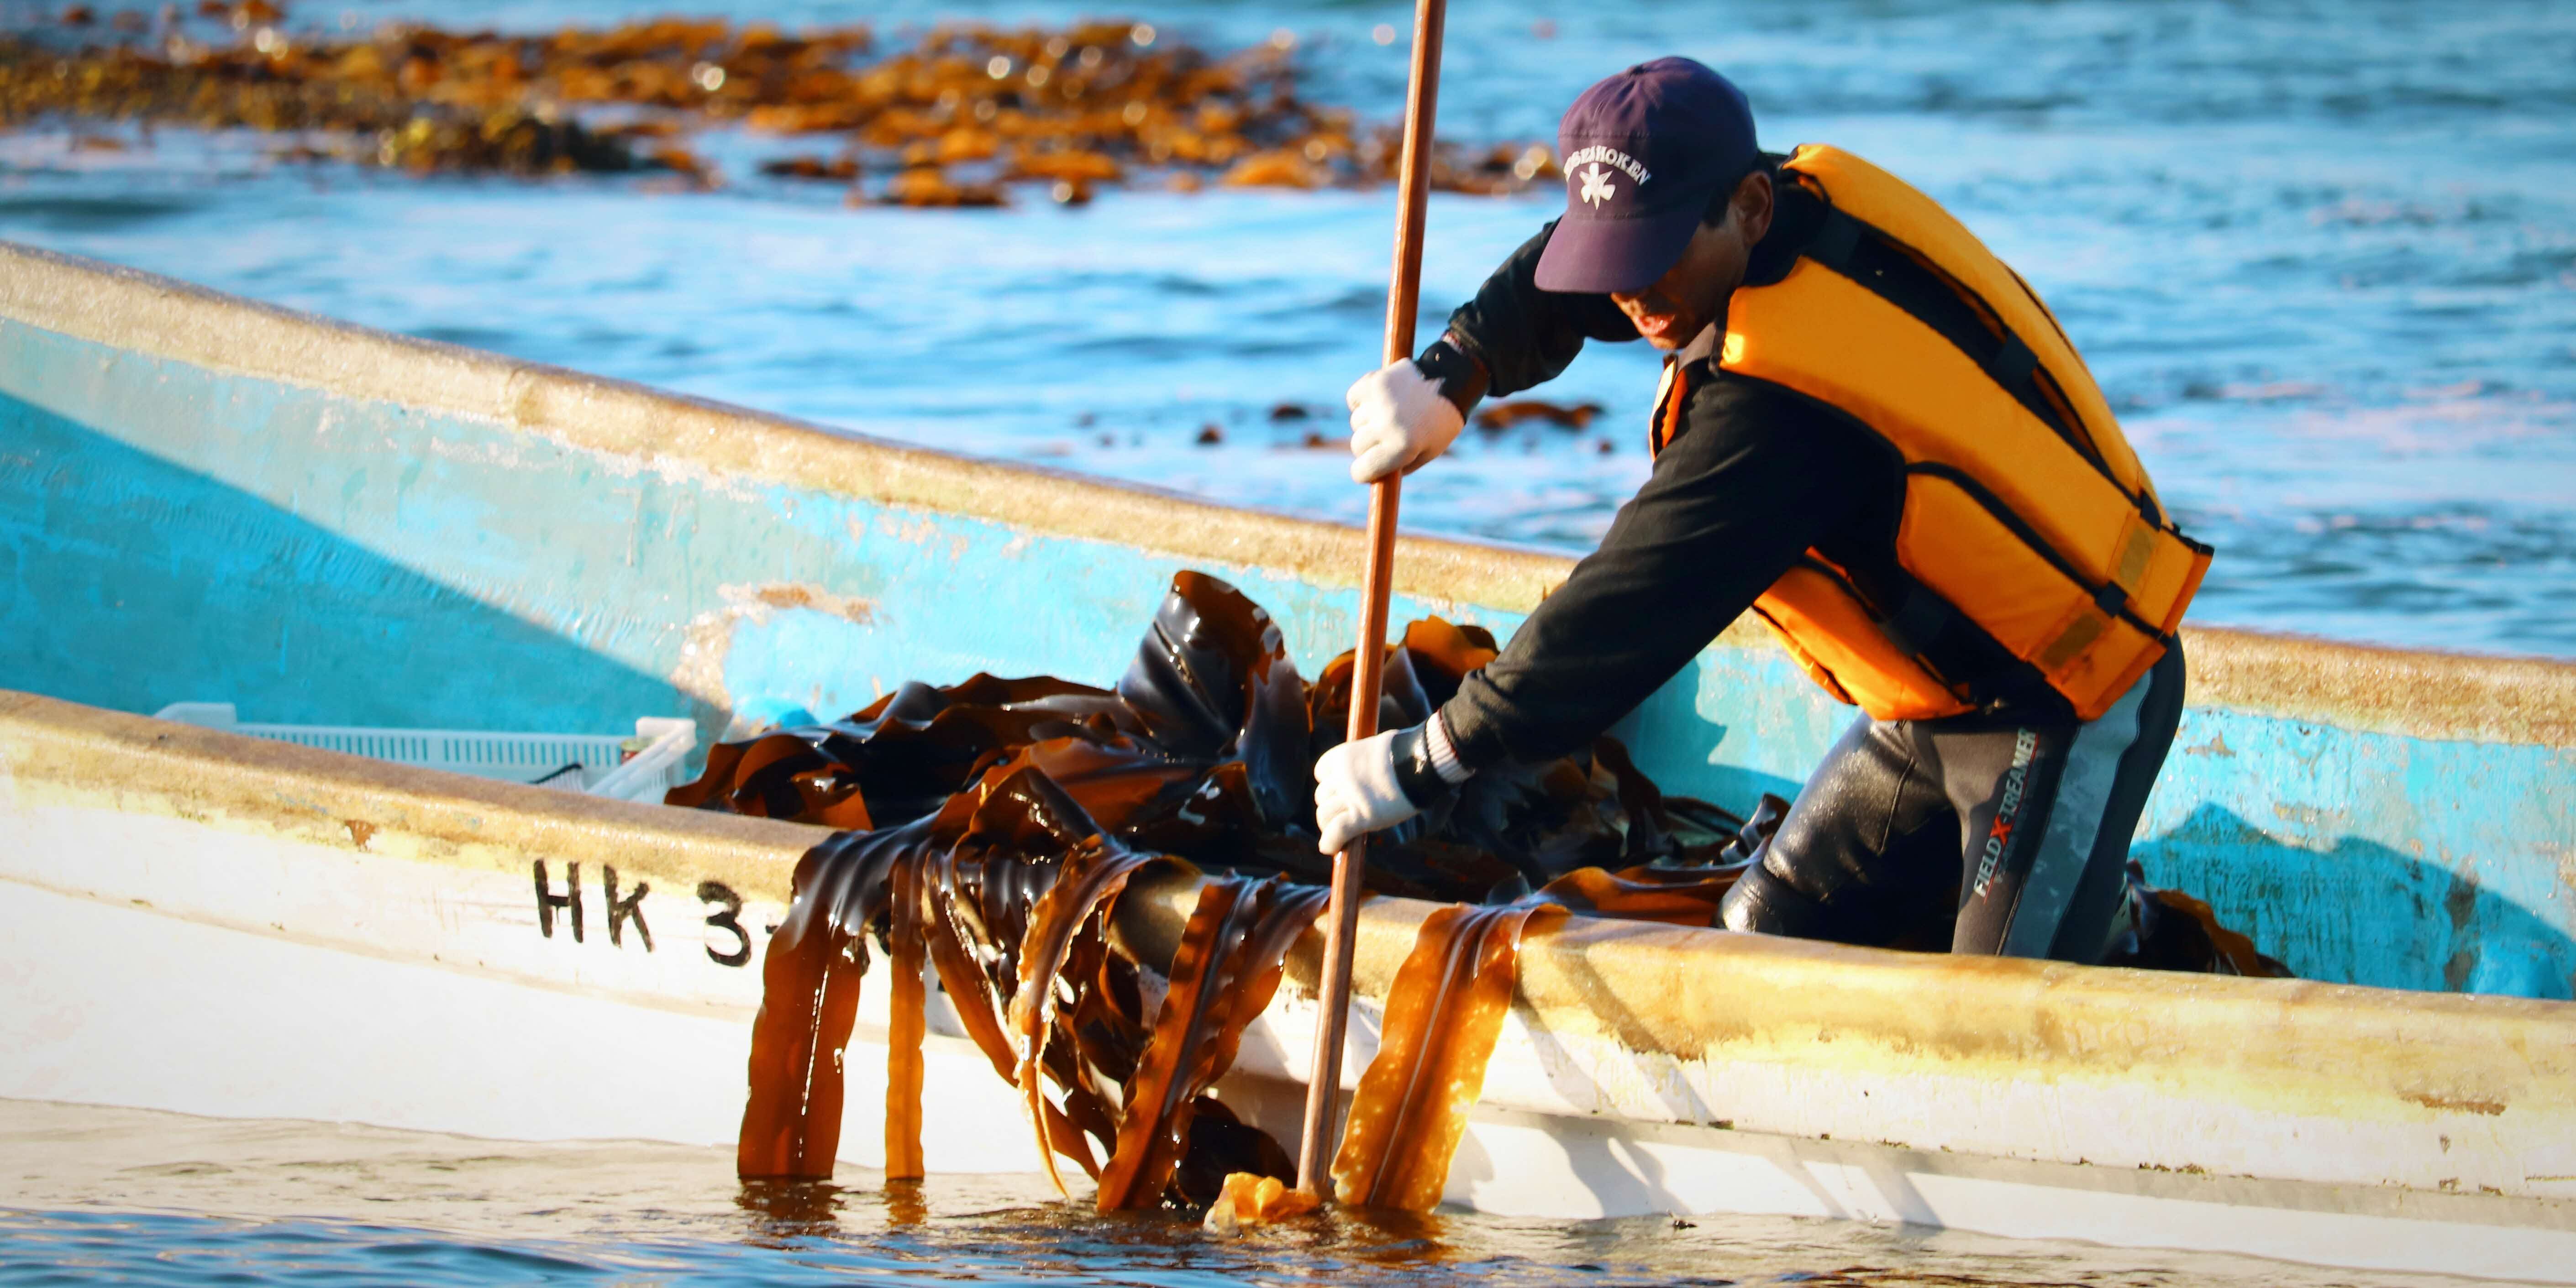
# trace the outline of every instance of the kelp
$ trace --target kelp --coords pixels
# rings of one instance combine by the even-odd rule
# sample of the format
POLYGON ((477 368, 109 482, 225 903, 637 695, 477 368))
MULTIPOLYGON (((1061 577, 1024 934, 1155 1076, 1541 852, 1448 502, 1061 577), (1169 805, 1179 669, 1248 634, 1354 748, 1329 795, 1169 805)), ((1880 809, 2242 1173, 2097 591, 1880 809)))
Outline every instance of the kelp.
MULTIPOLYGON (((1051 1173, 1060 1154, 1094 1176, 1103 1208, 1211 1203, 1229 1172, 1284 1173, 1290 1164, 1275 1140, 1242 1122, 1210 1092, 1232 1063, 1244 1029, 1276 995, 1288 950, 1320 914, 1325 891, 1287 878, 1320 876, 1311 803, 1312 761, 1345 723, 1348 657, 1308 687, 1267 613, 1222 580, 1181 572, 1116 688, 979 675, 947 688, 910 683, 845 719, 766 733, 713 749, 704 775, 670 793, 670 803, 849 826, 800 861, 790 913, 769 945, 739 1160, 746 1177, 828 1176, 841 1121, 841 1063, 874 935, 894 962, 885 1125, 889 1174, 918 1175, 925 969, 935 971, 967 1034, 1021 1093, 1051 1173), (1207 877, 1170 963, 1141 963, 1109 944, 1107 915, 1127 882, 1157 864, 1207 877)), ((1373 889, 1452 900, 1518 897, 1564 856, 1613 855, 1646 863, 1723 850, 1732 817, 1710 806, 1663 798, 1607 740, 1596 754, 1490 775, 1383 846, 1373 889)), ((1495 651, 1489 634, 1433 619, 1413 624, 1390 653, 1389 721, 1419 722, 1495 651)), ((1702 888, 1706 875, 1647 877, 1632 870, 1617 881, 1702 888)))
POLYGON ((802 856, 793 882, 796 895, 785 919, 772 937, 763 960, 764 999, 752 1036, 749 1098, 738 1142, 738 1170, 745 1178, 828 1178, 837 1149, 843 1092, 841 1058, 855 1021, 860 982, 867 968, 867 948, 858 931, 882 915, 887 905, 888 878, 897 855, 917 852, 929 843, 930 819, 903 828, 836 835, 802 856))
MULTIPOLYGON (((1046 678, 1006 680, 982 674, 945 689, 911 682, 842 720, 778 731, 712 748, 702 776, 669 792, 667 803, 861 830, 909 822, 939 809, 993 757, 1025 746, 1064 739, 1110 692, 1046 678)), ((1078 749, 1067 744, 1043 754, 1115 760, 1114 737, 1078 749)), ((1114 763, 1085 766, 1058 764, 1068 777, 1098 777, 1115 772, 1114 763)))
POLYGON ((1484 1074, 1515 990, 1518 947, 1525 933, 1563 919, 1564 908, 1532 901, 1503 907, 1444 907, 1426 919, 1388 995, 1377 1055, 1363 1073, 1332 1169, 1339 1200, 1354 1205, 1424 1212, 1437 1205, 1466 1122, 1466 1110, 1481 1096, 1484 1074))
POLYGON ((1269 1006, 1282 977, 1286 951, 1322 912, 1330 893, 1322 887, 1289 885, 1278 878, 1225 877, 1203 885, 1171 965, 1168 987, 1135 1075, 1128 1081, 1126 1106, 1112 1159, 1100 1178, 1099 1204, 1104 1210, 1149 1206, 1165 1189, 1188 1148, 1190 1132, 1205 1091, 1233 1062, 1244 1028, 1269 1006))
MULTIPOLYGON (((1357 186, 1391 181, 1400 155, 1391 124, 1362 127, 1350 113, 1302 98, 1293 39, 1220 55, 1139 22, 1089 20, 1050 30, 946 22, 890 48, 866 25, 784 31, 771 23, 661 17, 606 27, 503 33, 395 23, 361 35, 292 22, 268 0, 251 0, 95 29, 86 23, 0 34, 0 129, 50 118, 140 121, 296 134, 295 159, 337 158, 417 172, 490 171, 524 174, 661 170, 702 188, 722 177, 680 137, 693 129, 730 128, 837 142, 837 154, 770 157, 759 169, 780 181, 843 183, 851 203, 963 208, 1007 204, 1012 185, 1032 185, 1061 203, 1154 174, 1169 188, 1357 186)), ((1556 180, 1553 151, 1542 143, 1434 147, 1430 180, 1442 190, 1501 194, 1556 180)))
POLYGON ((1292 1187, 1277 1176, 1235 1172, 1227 1177, 1215 1201, 1209 1205, 1202 1225, 1212 1233, 1232 1236, 1247 1226, 1286 1219, 1314 1211, 1321 1201, 1292 1187))
POLYGON ((927 1030, 924 973, 927 966, 926 895, 921 862, 897 864, 889 877, 892 894, 888 934, 891 977, 889 1008, 886 1111, 883 1119, 885 1174, 890 1179, 919 1179, 927 1173, 921 1146, 921 1096, 925 1079, 924 1046, 927 1030))
POLYGON ((2255 978, 2291 978, 2294 973, 2283 963, 2259 951, 2249 936, 2222 925, 2209 904, 2186 893, 2148 885, 2137 862, 2127 863, 2125 926, 2115 940, 2103 965, 2232 975, 2255 978))
MULTIPOLYGON (((1078 951, 1095 948, 1084 936, 1098 937, 1093 915, 1116 896, 1135 872, 1156 859, 1094 833, 1074 845, 1062 862, 1059 878, 1038 898, 1018 960, 1018 984, 1007 1010, 1011 1036, 1019 1058, 1013 1077, 1026 1096, 1032 1123, 1051 1124, 1051 1108, 1044 1102, 1042 1070, 1049 1035, 1057 1020, 1055 979, 1078 951)), ((1042 1160, 1059 1192, 1066 1190, 1054 1162, 1055 1149, 1040 1149, 1042 1160)), ((1064 1085, 1065 1097, 1097 1094, 1078 1080, 1064 1085)), ((1052 1127, 1041 1127, 1042 1146, 1055 1138, 1052 1127)), ((1098 1174, 1086 1157, 1086 1170, 1098 1174)), ((1097 953, 1082 952, 1085 961, 1097 953)))
MULTIPOLYGON (((1326 902, 1311 799, 1312 763, 1346 728, 1353 658, 1346 652, 1306 684, 1268 613, 1223 580, 1184 570, 1175 579, 1116 687, 978 675, 950 687, 908 683, 845 719, 771 731, 713 749, 702 777, 669 793, 670 803, 844 827, 799 860, 790 911, 768 946, 738 1162, 745 1178, 828 1177, 839 1139, 844 1058, 873 936, 893 962, 884 1125, 888 1177, 919 1177, 927 974, 934 973, 968 1037, 1021 1096, 1046 1169, 1061 1190, 1060 1156, 1093 1177, 1100 1209, 1218 1206, 1231 1221, 1263 1219, 1297 1207, 1260 1182, 1294 1170, 1279 1142, 1238 1117, 1214 1091, 1326 902), (1167 961, 1142 957, 1110 930, 1120 894, 1149 871, 1195 878, 1198 898, 1167 961)), ((1418 1209, 1435 1204, 1514 992, 1519 945, 1573 913, 1708 927, 1728 887, 1761 856, 1790 803, 1766 794, 1747 819, 1705 802, 1664 793, 1606 736, 1578 755, 1487 769, 1447 800, 1373 841, 1368 890, 1449 903, 1425 921, 1388 997, 1378 1057, 1364 1073, 1333 1174, 1345 1202, 1418 1209)), ((2279 969, 2186 896, 2146 888, 2133 872, 2119 963, 2264 975, 2279 969)), ((1410 624, 1388 653, 1381 725, 1418 724, 1497 652, 1489 632, 1432 618, 1410 624)))

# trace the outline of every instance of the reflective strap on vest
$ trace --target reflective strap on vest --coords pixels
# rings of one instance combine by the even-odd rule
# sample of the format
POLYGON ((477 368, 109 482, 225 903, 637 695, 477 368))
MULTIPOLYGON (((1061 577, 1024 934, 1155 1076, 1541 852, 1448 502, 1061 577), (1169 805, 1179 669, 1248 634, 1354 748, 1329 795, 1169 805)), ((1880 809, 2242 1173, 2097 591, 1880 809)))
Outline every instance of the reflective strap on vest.
MULTIPOLYGON (((2125 586, 2118 581, 2097 585, 1980 481, 1953 466, 1916 462, 1906 473, 1941 479, 1959 488, 2023 543, 2090 596, 2102 615, 2122 618, 2160 644, 2171 643, 2171 634, 2159 625, 2139 617, 2127 607, 2137 574, 2131 573, 2125 586)), ((2147 560, 2144 554, 2131 555, 2144 543, 2145 532, 2133 527, 2123 552, 2124 572, 2131 563, 2142 573, 2147 560)))

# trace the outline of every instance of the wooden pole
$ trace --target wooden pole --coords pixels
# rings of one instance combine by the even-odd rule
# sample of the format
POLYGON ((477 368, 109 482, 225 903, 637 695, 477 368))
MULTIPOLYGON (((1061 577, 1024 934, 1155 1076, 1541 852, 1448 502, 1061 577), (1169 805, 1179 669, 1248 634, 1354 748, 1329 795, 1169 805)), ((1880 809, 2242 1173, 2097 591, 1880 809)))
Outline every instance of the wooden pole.
MULTIPOLYGON (((1338 1134, 1338 1091, 1346 1032, 1357 912, 1365 866, 1366 836, 1355 838, 1336 856, 1320 986, 1322 1008, 1311 1067, 1300 1148, 1299 1189, 1317 1197, 1327 1197, 1325 1183, 1338 1134)), ((1386 319, 1384 363, 1408 359, 1413 353, 1438 74, 1445 18, 1445 0, 1417 0, 1409 89, 1403 133, 1395 253, 1386 319)), ((1373 483, 1367 530, 1369 553, 1362 588, 1362 618, 1356 657, 1347 738, 1354 743, 1376 734, 1401 482, 1400 473, 1373 483)))

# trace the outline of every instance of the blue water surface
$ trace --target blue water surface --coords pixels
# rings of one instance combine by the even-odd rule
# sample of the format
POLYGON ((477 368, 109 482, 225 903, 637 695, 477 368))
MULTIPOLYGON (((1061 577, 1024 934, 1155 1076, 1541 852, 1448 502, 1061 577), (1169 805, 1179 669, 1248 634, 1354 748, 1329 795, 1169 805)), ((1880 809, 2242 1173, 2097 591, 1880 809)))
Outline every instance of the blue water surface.
POLYGON ((317 1288, 512 1283, 751 1285, 926 1283, 1093 1285, 1188 1288, 1218 1285, 1758 1285, 1798 1283, 1845 1288, 2461 1288, 2454 1277, 2327 1269, 2242 1256, 2169 1252, 1812 1218, 1711 1215, 1580 1221, 1437 1213, 1419 1216, 1346 1212, 1221 1238, 1176 1213, 1094 1214, 1086 1201, 1061 1202, 1038 1176, 941 1176, 901 1183, 846 1165, 833 1183, 737 1183, 731 1149, 600 1141, 503 1142, 346 1124, 201 1118, 164 1112, 0 1099, 0 1285, 293 1283, 317 1288))
MULTIPOLYGON (((1946 202, 2040 288, 2092 364, 2174 509, 2220 552, 2193 619, 2414 645, 2576 657, 2576 8, 2534 0, 2455 6, 2376 0, 2245 5, 2204 0, 1828 0, 1792 5, 1662 0, 1563 9, 1537 0, 1492 0, 1452 14, 1440 125, 1462 141, 1542 138, 1581 86, 1632 61, 1677 51, 1720 66, 1749 89, 1767 146, 1830 140, 1878 160, 1946 202)), ((113 260, 333 316, 789 413, 857 432, 1153 483, 1233 502, 1351 521, 1365 508, 1337 444, 1340 390, 1376 358, 1392 220, 1391 192, 1112 192, 1077 210, 1028 194, 1010 211, 957 213, 845 208, 838 188, 761 179, 758 156, 831 144, 714 134, 692 142, 724 167, 721 191, 671 193, 640 179, 432 179, 272 160, 277 138, 123 131, 127 151, 78 148, 68 126, 0 135, 0 237, 113 260), (1273 421, 1281 402, 1316 415, 1273 421)), ((1634 344, 1597 346, 1545 395, 1606 406, 1591 430, 1479 434, 1407 485, 1409 527, 1582 551, 1646 472, 1641 439, 1655 356, 1634 344)), ((798 24, 868 21, 890 34, 946 17, 1062 24, 1091 5, 611 0, 352 0, 292 6, 289 25, 342 32, 397 18, 534 30, 680 9, 798 24)), ((1249 5, 1160 1, 1123 10, 1217 49, 1294 38, 1308 95, 1388 120, 1401 100, 1405 49, 1370 38, 1410 12, 1382 0, 1249 5)), ((1424 290, 1426 332, 1555 207, 1548 193, 1434 200, 1424 290)), ((53 6, 0 0, 0 22, 30 28, 53 6)))

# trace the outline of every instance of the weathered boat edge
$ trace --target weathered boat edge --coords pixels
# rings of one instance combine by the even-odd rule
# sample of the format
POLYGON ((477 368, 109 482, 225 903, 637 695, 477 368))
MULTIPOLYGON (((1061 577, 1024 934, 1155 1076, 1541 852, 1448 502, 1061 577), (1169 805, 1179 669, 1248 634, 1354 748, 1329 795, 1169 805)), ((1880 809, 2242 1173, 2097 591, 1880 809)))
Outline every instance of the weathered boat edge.
MULTIPOLYGON (((650 460, 656 468, 819 488, 880 503, 985 519, 1052 534, 1132 546, 1142 534, 1164 555, 1273 569, 1325 586, 1355 586, 1365 544, 1358 529, 1028 465, 963 456, 554 366, 376 330, 120 266, 0 241, 0 316, 118 349, 355 398, 468 416, 581 448, 650 460)), ((1506 544, 1406 536, 1398 588, 1435 599, 1525 611, 1562 577, 1570 559, 1506 544)))
MULTIPOLYGON (((1030 466, 948 454, 580 372, 373 330, 101 262, 0 241, 0 316, 106 346, 339 395, 465 415, 577 448, 642 458, 661 470, 799 485, 887 504, 973 517, 1061 536, 1133 546, 1142 533, 1160 555, 1266 569, 1322 586, 1351 587, 1363 562, 1363 536, 1355 527, 1236 507, 1030 466)), ((2576 663, 2369 646, 2232 628, 2186 627, 2194 705, 2422 738, 2576 746, 2576 663)), ((1505 545, 1416 536, 1402 538, 1395 588, 1426 600, 1526 613, 1572 566, 1568 557, 1505 545)), ((1768 635, 1739 623, 1717 647, 1770 649, 1768 635)))

